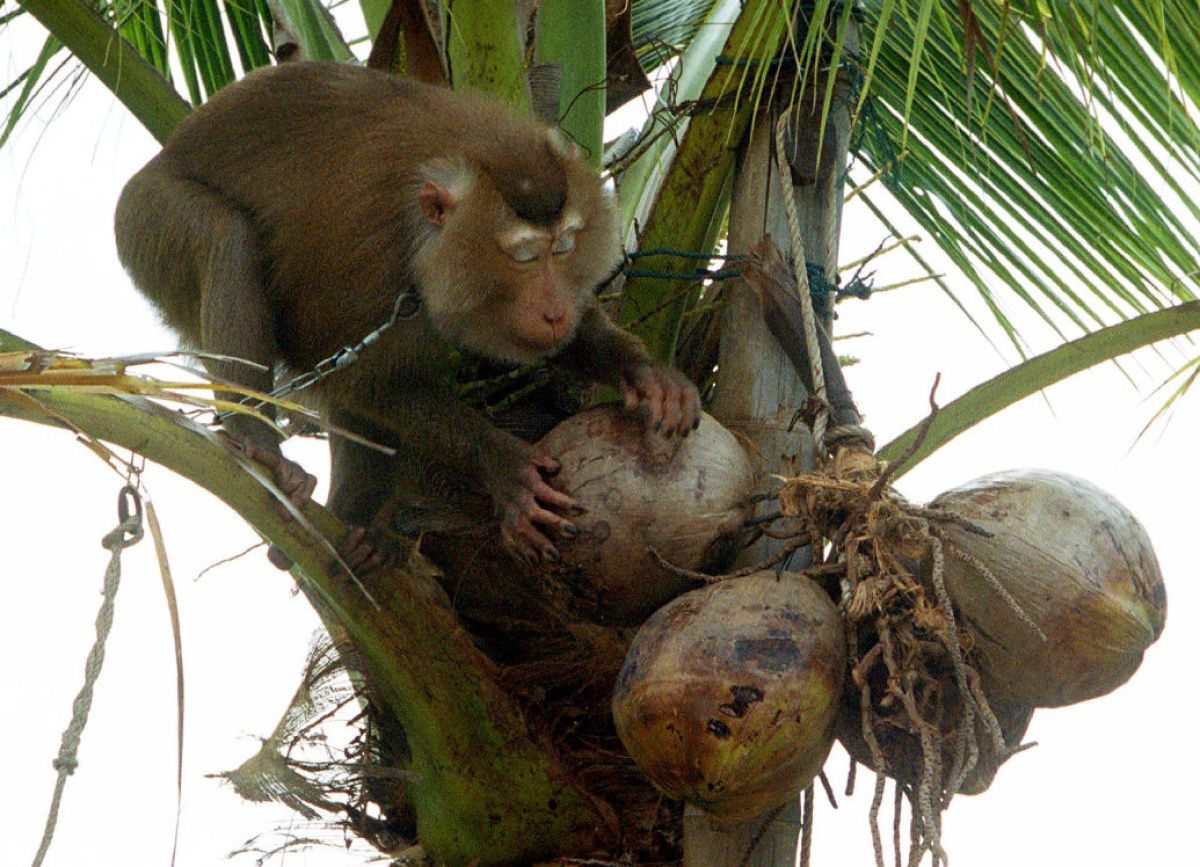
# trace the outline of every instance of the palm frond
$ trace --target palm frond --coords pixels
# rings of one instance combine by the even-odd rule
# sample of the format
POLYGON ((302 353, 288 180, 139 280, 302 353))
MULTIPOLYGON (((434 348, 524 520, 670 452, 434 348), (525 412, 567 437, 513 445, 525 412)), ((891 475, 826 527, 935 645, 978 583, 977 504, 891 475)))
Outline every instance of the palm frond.
POLYGON ((32 64, 7 86, 0 91, 0 100, 19 85, 21 89, 16 99, 3 128, 0 132, 0 147, 2 147, 11 135, 19 119, 32 101, 51 61, 64 47, 58 39, 52 35, 47 37, 40 52, 32 64))
POLYGON ((1020 349, 1013 327, 992 299, 996 287, 1003 284, 1059 333, 1076 332, 1192 298, 1200 263, 1200 211, 1179 176, 1200 181, 1200 130, 1188 113, 1189 102, 1200 92, 1200 7, 1175 0, 1123 0, 1119 2, 952 2, 898 4, 884 1, 865 4, 866 56, 858 154, 869 171, 882 171, 885 186, 978 288, 1004 330, 1020 349), (902 150, 908 153, 896 170, 884 170, 902 150))
POLYGON ((476 0, 449 8, 446 37, 451 69, 451 79, 455 88, 472 88, 496 94, 510 105, 527 112, 530 106, 530 95, 525 73, 524 40, 517 19, 517 11, 511 0, 476 0))
POLYGON ((647 69, 657 68, 691 44, 698 32, 710 18, 710 13, 716 4, 715 0, 634 0, 632 7, 632 40, 639 62, 647 69))
MULTIPOLYGON (((30 12, 52 34, 37 61, 0 91, 0 98, 19 87, 22 91, 8 108, 0 145, 30 107, 31 96, 58 73, 77 68, 73 63, 47 69, 50 46, 65 47, 105 83, 158 140, 163 140, 187 112, 187 104, 176 91, 172 78, 181 76, 187 101, 196 106, 243 73, 272 62, 268 41, 275 26, 274 15, 285 16, 307 57, 346 60, 353 56, 321 0, 264 0, 107 0, 95 4, 81 0, 22 0, 22 12, 30 12)), ((17 15, 15 11, 0 18, 0 27, 17 15)))
POLYGON ((544 0, 539 7, 537 19, 538 32, 536 58, 538 64, 552 64, 560 73, 560 89, 557 116, 560 126, 580 147, 588 159, 598 166, 602 158, 605 105, 606 51, 605 10, 603 0, 544 0))
MULTIPOLYGON (((1200 302, 1193 301, 1150 313, 1104 328, 1030 359, 977 386, 941 409, 933 420, 923 441, 893 477, 898 478, 962 432, 1017 402, 1077 373, 1160 341, 1183 335, 1200 329, 1200 302)), ((881 448, 878 454, 881 459, 891 461, 899 460, 917 439, 924 423, 914 426, 881 448)))
MULTIPOLYGON (((104 16, 78 0, 23 0, 23 6, 58 40, 118 97, 156 138, 163 140, 188 111, 188 105, 152 64, 139 54, 104 16)), ((28 106, 28 102, 19 102, 9 112, 8 125, 14 125, 28 106)))
MULTIPOLYGON (((728 201, 729 179, 735 153, 755 112, 769 72, 767 61, 777 53, 788 30, 788 17, 776 3, 767 1, 745 3, 729 29, 728 15, 737 9, 721 3, 710 14, 726 16, 726 27, 701 31, 682 59, 710 72, 696 96, 675 92, 672 104, 664 107, 675 121, 687 120, 684 132, 673 131, 680 144, 672 154, 665 143, 656 166, 645 166, 646 174, 634 173, 631 185, 623 177, 619 186, 628 214, 631 201, 643 215, 639 243, 643 248, 665 248, 695 253, 714 250, 728 201), (647 182, 651 173, 660 172, 663 159, 670 156, 670 165, 659 187, 647 182)), ((636 331, 658 357, 671 359, 682 317, 698 296, 700 287, 693 274, 695 261, 675 259, 663 267, 663 273, 678 272, 680 281, 635 275, 626 283, 621 322, 636 331)))

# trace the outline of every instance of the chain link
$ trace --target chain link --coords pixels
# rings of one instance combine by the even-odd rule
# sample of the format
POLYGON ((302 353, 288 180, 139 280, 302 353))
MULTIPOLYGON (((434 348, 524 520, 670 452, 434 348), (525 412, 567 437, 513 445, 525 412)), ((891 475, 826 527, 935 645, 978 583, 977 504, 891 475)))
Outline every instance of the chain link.
MULTIPOLYGON (((296 376, 268 393, 271 398, 279 398, 306 389, 336 372, 352 366, 364 351, 379 340, 382 335, 399 322, 409 320, 416 316, 421 307, 421 298, 414 285, 398 294, 388 319, 381 325, 352 346, 344 346, 332 355, 320 361, 309 370, 296 376)), ((268 402, 246 397, 239 402, 257 409, 263 409, 268 402)), ((218 421, 223 421, 236 413, 229 411, 217 414, 218 421)))

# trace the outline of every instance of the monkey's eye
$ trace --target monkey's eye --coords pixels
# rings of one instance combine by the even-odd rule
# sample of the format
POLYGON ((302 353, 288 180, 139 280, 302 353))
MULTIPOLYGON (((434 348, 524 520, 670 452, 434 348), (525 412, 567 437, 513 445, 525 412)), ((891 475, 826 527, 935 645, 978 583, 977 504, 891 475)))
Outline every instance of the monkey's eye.
POLYGON ((534 261, 538 256, 538 248, 536 244, 530 243, 511 248, 506 251, 513 260, 519 263, 528 263, 534 261))
POLYGON ((569 231, 564 233, 555 239, 551 247, 551 252, 556 255, 562 255, 571 252, 575 249, 575 231, 569 231))

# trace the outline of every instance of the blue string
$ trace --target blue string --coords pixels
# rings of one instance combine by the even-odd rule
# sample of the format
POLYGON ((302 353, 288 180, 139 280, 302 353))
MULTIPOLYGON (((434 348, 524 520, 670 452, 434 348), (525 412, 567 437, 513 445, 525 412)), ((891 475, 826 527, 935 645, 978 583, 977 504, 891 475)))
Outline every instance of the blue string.
MULTIPOLYGON (((813 262, 805 262, 810 292, 816 312, 824 318, 832 317, 832 304, 848 298, 868 299, 872 292, 872 281, 856 278, 844 287, 829 278, 823 266, 813 262)), ((691 282, 706 280, 718 281, 740 277, 741 271, 727 268, 715 270, 699 269, 689 272, 678 272, 659 270, 630 269, 627 265, 623 271, 627 278, 659 279, 691 282)), ((652 256, 669 256, 687 260, 708 261, 714 259, 723 259, 727 261, 743 261, 748 257, 743 254, 721 255, 663 248, 653 248, 629 253, 626 257, 627 262, 640 258, 652 256)))
POLYGON ((679 250, 668 248, 649 248, 628 253, 626 258, 635 259, 651 256, 669 256, 686 259, 706 261, 716 259, 720 259, 728 261, 740 261, 747 257, 743 254, 722 255, 715 253, 705 253, 679 250))

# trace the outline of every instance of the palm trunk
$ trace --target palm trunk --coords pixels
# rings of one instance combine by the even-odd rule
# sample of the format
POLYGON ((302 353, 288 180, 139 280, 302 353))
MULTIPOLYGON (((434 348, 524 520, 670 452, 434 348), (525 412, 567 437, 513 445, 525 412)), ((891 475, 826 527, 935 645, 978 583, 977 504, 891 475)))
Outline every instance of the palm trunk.
MULTIPOLYGON (((817 75, 792 108, 800 134, 791 136, 794 151, 789 156, 802 185, 793 185, 804 251, 793 250, 784 205, 784 191, 774 149, 776 118, 789 108, 786 104, 766 103, 738 160, 730 218, 729 253, 745 253, 767 233, 775 239, 786 255, 804 256, 808 262, 821 265, 830 276, 836 273, 842 206, 842 180, 848 154, 851 100, 848 84, 840 75, 824 135, 818 135, 826 76, 817 75)), ((718 377, 711 413, 726 426, 747 439, 760 454, 764 479, 771 474, 790 476, 814 467, 814 445, 809 430, 795 419, 807 396, 799 374, 767 326, 758 302, 742 284, 730 288, 723 320, 718 377)), ((761 816, 736 824, 721 824, 694 807, 685 815, 684 862, 687 867, 738 865, 761 867, 790 867, 794 864, 802 827, 800 803, 799 798, 761 816)), ((744 553, 744 564, 763 560, 783 543, 765 538, 744 553)), ((850 22, 845 51, 851 57, 857 49, 857 25, 850 22)), ((805 565, 810 555, 804 550, 791 557, 792 569, 805 565)))

